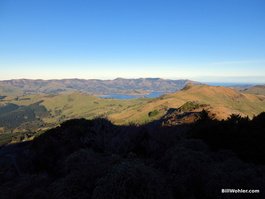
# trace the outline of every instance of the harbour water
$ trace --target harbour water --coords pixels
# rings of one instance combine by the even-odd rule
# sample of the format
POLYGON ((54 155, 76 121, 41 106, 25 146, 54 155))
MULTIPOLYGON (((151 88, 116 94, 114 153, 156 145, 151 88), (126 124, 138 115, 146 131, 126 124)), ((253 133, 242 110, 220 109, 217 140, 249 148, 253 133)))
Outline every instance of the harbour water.
POLYGON ((149 98, 158 97, 166 93, 160 92, 153 92, 151 93, 150 93, 146 95, 121 95, 111 94, 103 96, 99 96, 99 97, 104 98, 109 98, 124 99, 132 99, 136 98, 145 97, 149 98))

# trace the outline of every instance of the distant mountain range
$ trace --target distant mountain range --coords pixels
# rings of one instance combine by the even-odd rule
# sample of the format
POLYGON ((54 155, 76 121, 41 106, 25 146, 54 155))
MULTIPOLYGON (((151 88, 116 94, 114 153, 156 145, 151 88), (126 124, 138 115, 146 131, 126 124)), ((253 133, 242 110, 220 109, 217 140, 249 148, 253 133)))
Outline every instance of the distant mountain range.
POLYGON ((157 78, 149 78, 131 79, 117 78, 113 80, 105 80, 91 79, 87 80, 83 79, 73 79, 51 80, 36 80, 24 79, 10 80, 0 81, 0 95, 11 95, 16 96, 36 94, 68 94, 76 92, 78 93, 98 95, 118 94, 125 95, 138 95, 145 94, 153 92, 157 92, 172 93, 178 91, 183 88, 186 84, 191 83, 196 85, 200 85, 200 82, 193 81, 185 79, 186 80, 172 80, 157 78))

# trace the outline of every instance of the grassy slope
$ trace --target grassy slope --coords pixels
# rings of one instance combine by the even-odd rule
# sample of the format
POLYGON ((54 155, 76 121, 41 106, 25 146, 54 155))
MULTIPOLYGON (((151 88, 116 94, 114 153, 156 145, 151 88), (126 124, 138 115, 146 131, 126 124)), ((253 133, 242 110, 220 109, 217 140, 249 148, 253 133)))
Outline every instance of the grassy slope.
POLYGON ((265 85, 259 85, 245 89, 240 92, 244 93, 253 94, 261 95, 265 95, 265 85))
POLYGON ((229 112, 237 113, 241 113, 243 115, 247 115, 251 116, 254 114, 256 115, 265 110, 265 96, 260 96, 248 94, 243 94, 238 92, 232 88, 220 87, 216 87, 205 85, 196 86, 194 85, 187 85, 191 88, 185 89, 177 93, 168 95, 167 97, 174 97, 180 100, 186 101, 190 101, 191 99, 199 101, 200 103, 211 104, 214 109, 218 110, 222 114, 227 116, 226 111, 230 110, 229 112))
POLYGON ((112 113, 117 112, 123 111, 130 108, 130 106, 135 106, 138 104, 143 103, 147 101, 147 99, 129 100, 107 99, 99 98, 94 96, 75 93, 68 95, 59 95, 55 97, 47 99, 42 103, 48 110, 51 110, 52 115, 56 115, 56 110, 61 110, 62 112, 61 114, 66 116, 69 118, 80 117, 91 118, 100 115, 104 114, 108 115, 112 113))
MULTIPOLYGON (((129 120, 138 121, 145 119, 148 120, 147 114, 155 109, 159 110, 160 114, 156 118, 165 114, 168 108, 177 108, 184 104, 185 102, 190 101, 197 101, 202 104, 210 104, 210 111, 218 115, 218 119, 224 119, 233 114, 239 114, 243 116, 247 115, 251 117, 254 115, 258 115, 260 112, 265 111, 265 96, 260 96, 248 94, 244 94, 237 92, 234 88, 216 87, 206 85, 202 85, 198 86, 189 84, 185 89, 178 92, 171 94, 167 94, 157 99, 154 99, 149 103, 140 108, 136 111, 132 110, 111 115, 112 120, 118 120, 122 121, 122 118, 128 118, 129 120)), ((154 118, 148 118, 151 119, 156 119, 154 118)))
MULTIPOLYGON (((17 100, 10 100, 15 98, 10 97, 8 102, 20 105, 28 105, 43 100, 42 104, 51 112, 52 117, 44 119, 45 122, 50 123, 57 123, 67 119, 84 117, 85 118, 90 119, 100 115, 106 115, 113 122, 117 124, 127 124, 131 122, 144 123, 158 118, 166 114, 167 110, 170 108, 178 108, 186 102, 189 101, 197 101, 201 104, 210 104, 211 110, 214 113, 219 116, 219 119, 224 119, 233 113, 251 116, 256 115, 265 110, 265 96, 261 96, 241 93, 232 88, 216 87, 205 85, 197 86, 190 84, 179 92, 164 95, 158 98, 153 98, 145 99, 143 98, 127 100, 111 99, 105 99, 96 97, 96 96, 74 93, 67 95, 38 95, 23 97, 21 97, 17 100), (159 114, 153 117, 149 117, 148 113, 155 110, 159 110, 159 114)), ((0 103, 8 103, 6 101, 0 103)))
POLYGON ((114 113, 118 114, 121 112, 128 112, 132 111, 133 113, 138 109, 145 105, 150 99, 141 98, 128 100, 110 99, 99 98, 99 97, 77 93, 73 93, 68 95, 34 95, 23 97, 19 97, 18 100, 11 96, 4 99, 4 101, 0 102, 3 105, 9 103, 13 103, 19 105, 29 105, 39 101, 44 101, 40 104, 46 107, 48 111, 50 111, 52 117, 46 118, 43 120, 48 123, 56 123, 61 122, 66 119, 77 118, 83 117, 89 119, 102 115, 108 116, 114 113))
POLYGON ((0 83, 0 95, 3 96, 7 95, 8 96, 18 96, 23 94, 23 90, 20 88, 15 87, 11 85, 6 85, 2 84, 2 86, 0 83))

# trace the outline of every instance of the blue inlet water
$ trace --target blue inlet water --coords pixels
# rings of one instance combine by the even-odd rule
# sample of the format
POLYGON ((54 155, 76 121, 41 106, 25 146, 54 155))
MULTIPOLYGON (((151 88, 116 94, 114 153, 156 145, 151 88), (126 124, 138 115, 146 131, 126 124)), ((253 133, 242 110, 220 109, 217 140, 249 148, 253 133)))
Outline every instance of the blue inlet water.
POLYGON ((151 93, 150 93, 146 95, 120 95, 112 94, 104 96, 100 96, 98 97, 105 98, 109 98, 124 99, 132 99, 136 98, 145 97, 149 98, 158 97, 166 93, 160 92, 153 92, 151 93))
MULTIPOLYGON (((164 94, 167 94, 164 92, 153 92, 146 95, 121 95, 111 94, 103 96, 97 96, 99 97, 104 98, 108 98, 125 99, 132 99, 136 98, 145 97, 149 98, 158 97, 164 94)), ((249 87, 254 86, 254 85, 258 85, 258 83, 251 83, 233 82, 203 82, 201 83, 207 84, 213 86, 234 87, 233 86, 247 85, 245 86, 249 87)))

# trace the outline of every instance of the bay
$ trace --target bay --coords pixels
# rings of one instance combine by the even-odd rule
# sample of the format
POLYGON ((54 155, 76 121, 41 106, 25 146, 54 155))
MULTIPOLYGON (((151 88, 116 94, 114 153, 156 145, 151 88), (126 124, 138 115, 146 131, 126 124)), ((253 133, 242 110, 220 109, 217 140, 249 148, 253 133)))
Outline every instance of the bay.
POLYGON ((152 92, 146 95, 123 95, 111 94, 103 96, 97 96, 103 98, 108 98, 123 99, 131 99, 145 97, 149 98, 158 97, 166 93, 163 92, 152 92))

